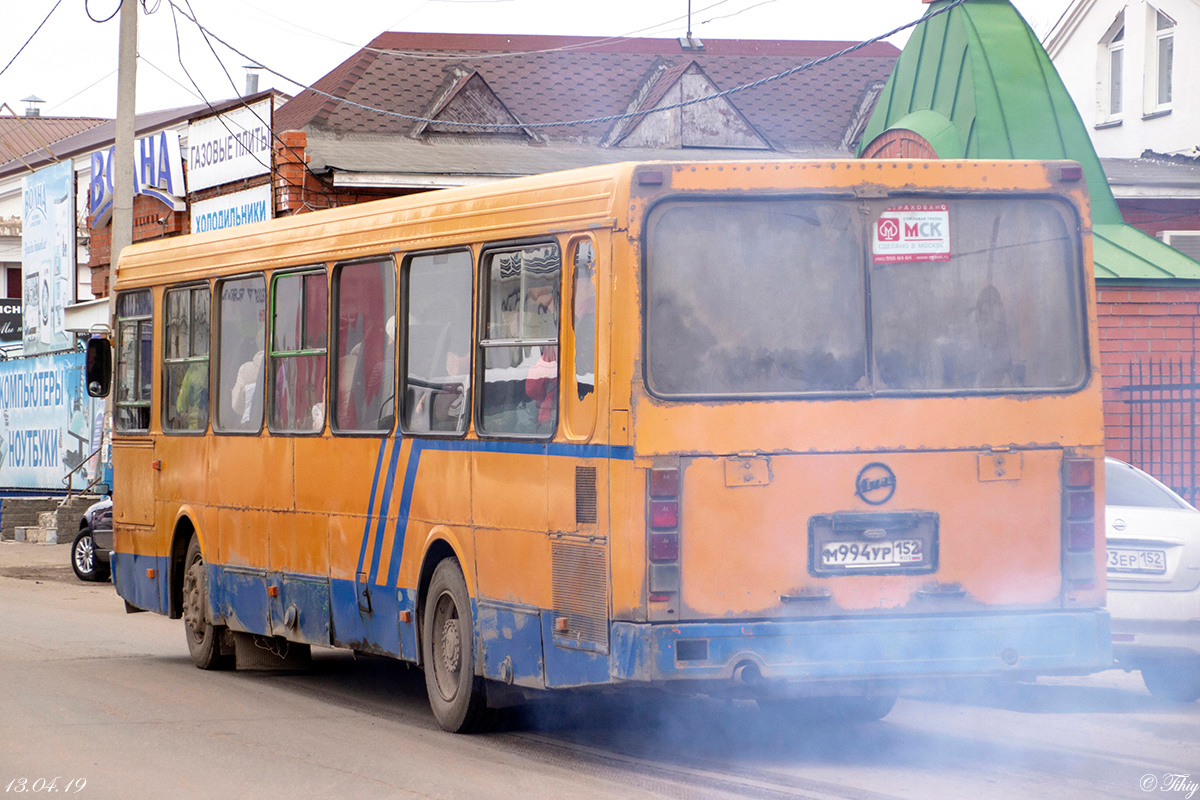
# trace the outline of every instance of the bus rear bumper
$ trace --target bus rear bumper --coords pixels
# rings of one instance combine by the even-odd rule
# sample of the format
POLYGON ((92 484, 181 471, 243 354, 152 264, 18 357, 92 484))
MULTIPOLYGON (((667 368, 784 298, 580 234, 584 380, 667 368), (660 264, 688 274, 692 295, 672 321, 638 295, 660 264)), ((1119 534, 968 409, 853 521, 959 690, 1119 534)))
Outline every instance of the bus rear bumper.
POLYGON ((667 624, 612 623, 611 678, 635 682, 657 682, 683 679, 731 680, 749 675, 767 680, 790 680, 913 678, 958 675, 993 675, 1084 674, 1113 667, 1109 613, 1103 610, 1029 613, 927 616, 916 618, 812 620, 780 622, 707 622, 667 624))

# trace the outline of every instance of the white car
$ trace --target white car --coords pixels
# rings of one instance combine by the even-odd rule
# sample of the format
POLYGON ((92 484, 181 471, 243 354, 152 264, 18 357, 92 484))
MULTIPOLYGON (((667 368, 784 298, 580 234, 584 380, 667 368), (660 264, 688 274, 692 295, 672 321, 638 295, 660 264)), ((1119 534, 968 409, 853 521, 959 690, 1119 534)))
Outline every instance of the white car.
POLYGON ((1200 512, 1171 489, 1143 471, 1121 461, 1106 458, 1106 520, 1108 605, 1112 618, 1112 643, 1117 665, 1127 671, 1140 670, 1146 686, 1153 696, 1179 702, 1191 702, 1200 698, 1200 512))

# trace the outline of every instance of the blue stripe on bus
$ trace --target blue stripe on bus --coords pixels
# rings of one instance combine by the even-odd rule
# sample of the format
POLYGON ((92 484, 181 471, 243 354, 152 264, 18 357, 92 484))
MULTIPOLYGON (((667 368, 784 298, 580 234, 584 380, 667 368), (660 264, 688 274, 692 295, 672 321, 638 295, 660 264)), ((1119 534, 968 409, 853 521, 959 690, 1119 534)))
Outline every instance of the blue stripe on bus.
MULTIPOLYGON (((407 463, 386 586, 393 589, 397 588, 398 574, 403 555, 409 513, 422 450, 474 452, 492 452, 527 455, 543 455, 588 459, 633 460, 633 448, 629 446, 596 445, 549 442, 523 442, 458 439, 412 439, 412 447, 407 463)), ((374 584, 377 574, 372 570, 370 582, 374 584)), ((389 494, 393 475, 389 474, 388 488, 389 494)), ((377 537, 376 556, 378 561, 379 540, 377 537)))
POLYGON ((404 440, 398 437, 393 439, 392 455, 388 470, 383 497, 380 504, 379 515, 368 581, 368 585, 374 585, 377 577, 383 537, 386 527, 387 515, 389 511, 395 476, 399 456, 404 440))
POLYGON ((365 559, 370 528, 370 522, 371 516, 374 512, 376 494, 386 448, 389 440, 385 438, 381 441, 370 494, 368 514, 364 523, 364 530, 356 575, 362 573, 365 559))
POLYGON ((400 563, 403 555, 404 541, 407 529, 407 523, 412 500, 412 496, 421 452, 430 442, 414 439, 407 464, 394 538, 391 558, 386 586, 390 588, 396 588, 400 563))

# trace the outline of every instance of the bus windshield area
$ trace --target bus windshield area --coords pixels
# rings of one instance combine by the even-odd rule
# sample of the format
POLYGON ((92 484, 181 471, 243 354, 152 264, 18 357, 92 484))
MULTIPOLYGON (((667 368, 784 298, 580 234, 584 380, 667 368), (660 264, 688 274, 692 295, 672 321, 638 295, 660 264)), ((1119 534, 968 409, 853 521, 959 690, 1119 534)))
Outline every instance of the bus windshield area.
POLYGON ((650 213, 647 231, 647 383, 661 397, 744 397, 817 393, 961 393, 1011 391, 1066 391, 1082 386, 1086 377, 1082 270, 1077 221, 1069 206, 1049 198, 988 196, 978 198, 858 200, 845 199, 685 200, 663 202, 650 213))

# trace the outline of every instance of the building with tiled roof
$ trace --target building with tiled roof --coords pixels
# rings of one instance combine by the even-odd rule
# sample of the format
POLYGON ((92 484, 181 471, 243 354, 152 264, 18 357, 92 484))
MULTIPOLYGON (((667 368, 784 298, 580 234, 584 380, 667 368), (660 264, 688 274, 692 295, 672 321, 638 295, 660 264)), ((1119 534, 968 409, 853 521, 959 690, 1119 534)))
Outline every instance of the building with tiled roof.
POLYGON ((686 147, 688 157, 738 158, 848 155, 900 51, 884 42, 743 91, 681 107, 664 108, 769 78, 847 47, 847 42, 638 39, 591 39, 582 37, 385 33, 277 111, 276 129, 304 133, 288 140, 306 147, 309 168, 336 188, 399 191, 432 188, 615 161, 670 158, 686 147), (586 124, 549 125, 590 119, 586 124))
POLYGON ((102 118, 22 116, 0 114, 0 164, 32 155, 42 157, 53 154, 55 143, 108 121, 102 118))

